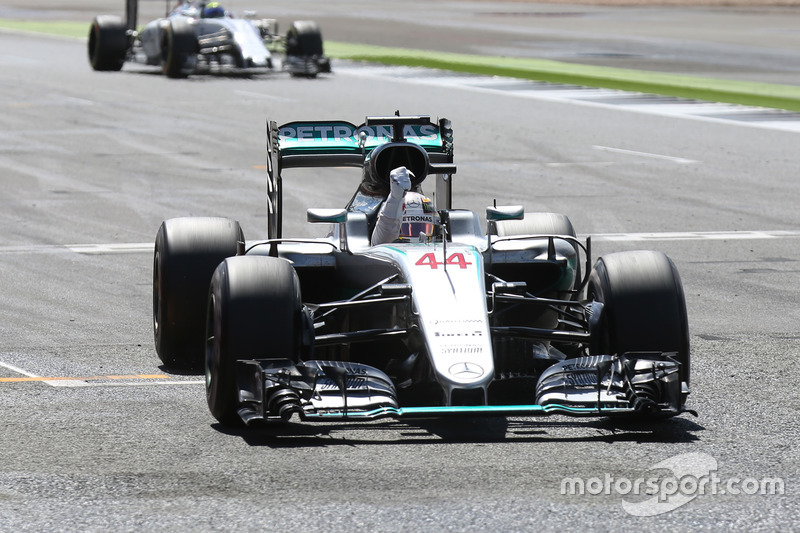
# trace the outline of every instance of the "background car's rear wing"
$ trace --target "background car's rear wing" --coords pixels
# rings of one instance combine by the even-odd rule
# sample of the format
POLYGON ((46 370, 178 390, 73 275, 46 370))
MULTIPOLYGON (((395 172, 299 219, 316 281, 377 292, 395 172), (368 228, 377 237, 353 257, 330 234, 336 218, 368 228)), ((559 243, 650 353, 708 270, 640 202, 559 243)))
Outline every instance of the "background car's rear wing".
MULTIPOLYGON (((287 123, 280 126, 274 121, 267 121, 267 182, 268 239, 277 239, 282 237, 282 170, 288 168, 315 167, 363 167, 373 153, 385 152, 388 144, 393 149, 412 148, 405 151, 417 163, 424 158, 423 168, 416 169, 410 162, 399 162, 414 170, 420 182, 429 173, 438 174, 435 195, 438 209, 451 209, 453 162, 453 138, 450 120, 440 119, 437 124, 432 122, 429 116, 398 116, 367 117, 364 123, 358 126, 346 121, 300 121, 287 123)), ((393 161, 394 157, 383 157, 393 161)))

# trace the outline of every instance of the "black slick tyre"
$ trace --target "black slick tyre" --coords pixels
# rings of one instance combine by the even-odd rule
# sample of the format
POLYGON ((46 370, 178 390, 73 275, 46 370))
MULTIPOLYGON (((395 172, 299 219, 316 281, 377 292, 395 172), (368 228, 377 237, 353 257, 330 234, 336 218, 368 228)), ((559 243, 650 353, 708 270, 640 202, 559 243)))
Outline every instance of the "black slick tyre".
MULTIPOLYGON (((315 66, 313 71, 301 72, 292 72, 292 76, 315 77, 319 66, 316 62, 319 58, 323 58, 323 39, 318 25, 313 21, 294 21, 287 32, 286 39, 286 53, 287 57, 292 57, 303 63, 314 62, 315 66)), ((327 70, 321 70, 330 72, 329 63, 325 63, 327 70)))
POLYGON ((90 28, 88 39, 88 56, 91 67, 96 71, 117 71, 121 70, 127 55, 130 43, 126 25, 121 18, 114 16, 98 16, 94 20, 90 28))
POLYGON ((558 213, 537 212, 533 213, 526 213, 522 220, 507 220, 494 222, 495 228, 494 233, 500 237, 507 236, 533 234, 546 234, 575 236, 575 231, 571 222, 566 215, 558 213))
POLYGON ((598 259, 591 273, 587 287, 587 296, 589 300, 603 303, 602 321, 595 349, 597 353, 618 354, 633 351, 675 352, 676 358, 681 365, 680 379, 688 385, 690 378, 690 354, 688 321, 683 288, 678 272, 673 262, 664 253, 653 251, 625 251, 606 255, 598 259))
POLYGON ((207 305, 205 362, 207 402, 212 415, 223 425, 234 426, 243 424, 237 413, 238 391, 236 380, 236 361, 263 358, 288 358, 296 361, 300 352, 302 312, 299 278, 290 263, 280 258, 261 256, 240 256, 226 259, 215 270, 211 283, 207 305))
POLYGON ((162 71, 168 78, 186 78, 192 69, 190 62, 191 56, 197 53, 197 40, 195 30, 187 21, 177 19, 170 22, 163 31, 161 44, 162 56, 162 71))
MULTIPOLYGON (((560 213, 540 212, 525 213, 522 220, 509 220, 493 222, 492 233, 500 237, 523 235, 556 235, 576 237, 576 233, 570 219, 565 215, 560 213)), ((577 290, 581 281, 582 263, 578 261, 575 269, 575 279, 572 288, 577 290)), ((572 247, 576 249, 576 255, 578 252, 577 245, 572 247)))
POLYGON ((153 269, 153 319, 155 348, 161 360, 168 368, 200 370, 203 364, 206 301, 212 275, 217 265, 227 257, 236 255, 239 242, 244 242, 244 237, 238 222, 230 219, 210 217, 186 217, 170 219, 163 222, 156 235, 153 269))

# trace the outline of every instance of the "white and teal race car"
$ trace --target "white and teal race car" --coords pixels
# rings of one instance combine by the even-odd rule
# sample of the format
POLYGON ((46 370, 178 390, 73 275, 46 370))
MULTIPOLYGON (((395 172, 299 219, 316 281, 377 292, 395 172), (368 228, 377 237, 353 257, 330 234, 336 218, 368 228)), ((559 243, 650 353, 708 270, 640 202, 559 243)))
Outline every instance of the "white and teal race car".
POLYGON ((360 126, 344 121, 268 123, 267 239, 246 241, 237 221, 224 218, 182 218, 166 220, 157 233, 154 261, 153 309, 156 350, 167 367, 204 367, 208 405, 214 418, 227 425, 288 420, 294 416, 307 421, 471 415, 546 415, 668 417, 685 412, 690 380, 689 332, 682 284, 672 260, 657 251, 634 251, 609 254, 591 262, 591 240, 579 241, 567 216, 553 213, 525 213, 522 206, 488 206, 483 223, 478 214, 452 206, 455 171, 452 130, 448 120, 398 115, 367 118, 360 126), (311 239, 288 238, 282 234, 283 172, 293 168, 357 167, 358 190, 344 208, 307 209, 307 222, 330 225, 328 236, 311 239), (402 166, 413 172, 412 186, 432 198, 436 213, 433 231, 379 245, 370 241, 392 169, 402 166))

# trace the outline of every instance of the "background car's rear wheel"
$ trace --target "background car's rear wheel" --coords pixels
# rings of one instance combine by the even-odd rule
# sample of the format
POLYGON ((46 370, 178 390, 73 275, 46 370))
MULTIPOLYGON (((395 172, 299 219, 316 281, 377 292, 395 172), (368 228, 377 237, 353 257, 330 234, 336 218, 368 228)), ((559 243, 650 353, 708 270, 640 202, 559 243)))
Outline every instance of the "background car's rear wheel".
POLYGON ((230 219, 207 217, 188 217, 165 220, 156 235, 153 272, 153 318, 155 345, 159 357, 168 368, 201 369, 203 364, 206 301, 211 278, 217 265, 227 257, 236 255, 238 241, 244 242, 244 237, 238 222, 230 219))
MULTIPOLYGON (((287 32, 286 41, 286 56, 294 56, 305 59, 316 57, 318 58, 323 56, 323 41, 320 29, 316 23, 312 21, 294 21, 287 32)), ((297 76, 316 77, 316 71, 304 73, 296 72, 292 72, 292 76, 297 76)))
POLYGON ((98 16, 94 20, 90 28, 88 40, 88 55, 90 64, 95 71, 120 71, 123 65, 130 45, 126 26, 120 18, 115 16, 98 16))
POLYGON ((302 310, 299 279, 294 269, 288 261, 278 258, 263 256, 242 256, 225 259, 215 270, 209 291, 206 320, 206 393, 210 412, 220 423, 227 425, 241 425, 237 411, 236 361, 264 358, 285 358, 297 360, 301 348, 302 310))
POLYGON ((175 19, 163 30, 161 47, 162 53, 162 72, 170 78, 186 78, 192 69, 190 62, 191 56, 197 53, 197 39, 194 27, 184 20, 175 19))
POLYGON ((598 259, 591 273, 587 288, 587 299, 604 303, 603 318, 596 349, 597 353, 614 354, 635 351, 675 352, 681 365, 680 375, 683 382, 690 383, 690 355, 688 322, 683 287, 675 265, 664 253, 652 251, 625 251, 606 255, 598 259))

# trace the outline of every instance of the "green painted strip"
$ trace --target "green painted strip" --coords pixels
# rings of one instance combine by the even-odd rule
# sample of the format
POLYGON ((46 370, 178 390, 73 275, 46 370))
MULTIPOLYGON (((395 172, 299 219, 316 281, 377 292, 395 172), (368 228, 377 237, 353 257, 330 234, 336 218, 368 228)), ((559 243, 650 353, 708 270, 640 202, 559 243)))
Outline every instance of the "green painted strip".
MULTIPOLYGON (((333 58, 374 62, 384 64, 433 68, 468 73, 614 89, 694 99, 800 111, 800 86, 761 83, 676 75, 638 70, 591 66, 539 59, 470 55, 326 41, 325 45, 326 53, 333 58)), ((31 21, 0 19, 0 28, 4 28, 78 38, 87 38, 91 22, 31 21)))
POLYGON ((685 76, 628 69, 589 66, 548 60, 457 54, 334 42, 325 42, 326 53, 334 58, 374 62, 385 64, 431 68, 486 75, 504 76, 523 79, 632 91, 710 101, 723 102, 800 111, 800 86, 783 85, 685 76))
POLYGON ((80 22, 28 20, 20 20, 0 19, 0 28, 4 28, 9 29, 69 37, 80 38, 87 38, 92 21, 80 22))

